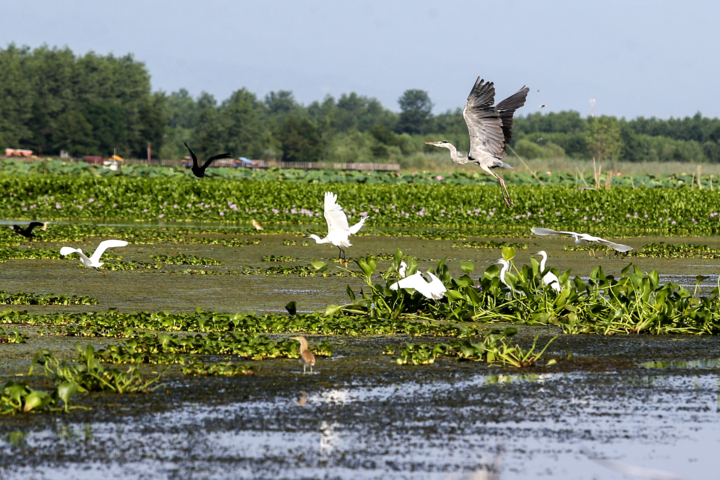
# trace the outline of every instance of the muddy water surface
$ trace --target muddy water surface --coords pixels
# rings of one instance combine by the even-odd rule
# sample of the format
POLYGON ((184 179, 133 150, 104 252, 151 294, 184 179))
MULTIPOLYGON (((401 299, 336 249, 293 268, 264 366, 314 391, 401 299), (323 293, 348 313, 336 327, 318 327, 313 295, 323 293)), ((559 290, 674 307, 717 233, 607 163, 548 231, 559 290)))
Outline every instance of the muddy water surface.
MULTIPOLYGON (((671 336, 606 337, 561 335, 547 352, 557 365, 520 370, 445 359, 426 367, 399 367, 383 354, 383 345, 443 339, 413 339, 401 337, 325 338, 334 346, 333 358, 319 361, 315 374, 303 376, 296 360, 280 359, 253 362, 257 375, 237 378, 186 378, 172 366, 163 387, 148 395, 95 394, 78 397, 77 403, 93 410, 76 410, 68 415, 28 415, 3 418, 0 427, 0 477, 5 478, 222 478, 543 478, 622 479, 629 471, 658 470, 668 478, 709 479, 718 476, 720 339, 671 336)), ((24 307, 31 311, 160 310, 281 311, 290 299, 307 312, 346 301, 345 286, 361 287, 358 279, 284 276, 194 276, 171 273, 178 269, 203 267, 169 267, 159 271, 95 272, 81 268, 72 260, 43 261, 31 260, 0 263, 0 289, 8 291, 86 295, 99 299, 99 306, 24 307)), ((301 237, 261 235, 261 244, 235 248, 204 245, 132 245, 116 251, 126 260, 146 260, 155 253, 181 253, 213 257, 224 263, 213 270, 231 271, 243 266, 267 267, 274 264, 260 261, 265 254, 297 257, 297 266, 319 259, 329 262, 337 250, 325 245, 301 246, 301 237), (282 245, 292 238, 298 245, 282 245)), ((420 258, 423 269, 446 256, 455 275, 460 260, 473 260, 477 274, 501 255, 499 251, 452 247, 453 242, 387 237, 357 237, 347 256, 391 253, 397 248, 420 258)), ((617 273, 629 262, 619 257, 562 251, 565 239, 508 239, 531 244, 516 254, 516 264, 527 263, 532 252, 545 249, 553 266, 585 276, 600 263, 607 273, 617 273)), ((76 345, 116 343, 116 339, 84 339, 38 336, 38 330, 26 329, 32 335, 26 345, 0 345, 5 355, 0 370, 3 378, 26 371, 34 351, 47 347, 69 359, 76 345)), ((707 275, 705 289, 716 285, 720 261, 695 259, 634 259, 641 270, 659 269, 664 279, 693 286, 697 274, 707 275)), ((537 333, 543 343, 559 332, 546 327, 522 330, 517 340, 526 347, 537 333)), ((718 239, 673 239, 669 242, 720 245, 718 239)), ((621 241, 637 247, 658 239, 629 238, 621 241)), ((91 251, 100 240, 80 246, 91 251)), ((310 337, 311 346, 324 338, 310 337)), ((158 367, 143 367, 148 374, 158 367)))

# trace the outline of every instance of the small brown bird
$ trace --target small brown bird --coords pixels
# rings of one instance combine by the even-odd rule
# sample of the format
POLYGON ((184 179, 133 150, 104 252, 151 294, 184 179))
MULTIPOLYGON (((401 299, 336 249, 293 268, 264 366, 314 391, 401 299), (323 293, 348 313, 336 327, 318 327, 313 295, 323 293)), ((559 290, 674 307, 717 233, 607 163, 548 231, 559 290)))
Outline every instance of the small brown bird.
POLYGON ((309 351, 308 347, 308 343, 304 336, 299 336, 297 337, 292 337, 289 339, 300 342, 300 357, 303 364, 303 372, 305 375, 307 366, 310 366, 310 372, 313 373, 313 367, 315 364, 315 357, 312 352, 309 351))
POLYGON ((264 230, 264 229, 257 221, 253 219, 252 221, 252 225, 253 225, 255 229, 259 231, 264 230))

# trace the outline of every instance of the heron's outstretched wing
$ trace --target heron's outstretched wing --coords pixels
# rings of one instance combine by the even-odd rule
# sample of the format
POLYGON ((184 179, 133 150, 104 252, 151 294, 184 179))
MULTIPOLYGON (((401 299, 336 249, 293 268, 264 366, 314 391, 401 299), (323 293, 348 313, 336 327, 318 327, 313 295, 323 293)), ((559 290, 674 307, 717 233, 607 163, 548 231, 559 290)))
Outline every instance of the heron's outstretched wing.
POLYGON ((495 108, 499 116, 502 123, 502 129, 504 137, 504 143, 508 144, 511 138, 511 132, 514 112, 525 104, 526 98, 530 88, 524 86, 516 93, 497 104, 495 108))
POLYGON ((206 160, 202 167, 202 169, 204 169, 208 167, 212 162, 218 159, 230 158, 231 157, 230 153, 221 153, 223 154, 216 155, 211 157, 206 160))
POLYGON ((349 228, 349 233, 352 234, 356 234, 362 227, 367 217, 363 217, 359 222, 349 228))
POLYGON ((337 195, 331 192, 326 192, 324 199, 324 216, 328 225, 328 234, 336 232, 349 232, 349 227, 346 215, 343 211, 341 206, 337 202, 337 195))
POLYGON ((611 248, 619 252, 624 253, 628 252, 634 248, 627 245, 620 244, 607 240, 600 238, 596 241, 601 244, 611 248))
POLYGON ((194 153, 187 144, 187 143, 184 142, 184 144, 189 151, 193 160, 193 168, 198 168, 198 160, 195 154, 194 153))
POLYGON ((470 151, 469 156, 478 159, 488 155, 501 158, 504 154, 504 136, 502 126, 502 121, 496 109, 493 105, 495 92, 493 82, 486 82, 478 77, 463 110, 463 116, 467 125, 470 138, 470 151))
POLYGON ((110 248, 127 246, 129 242, 118 240, 107 240, 100 243, 90 259, 93 263, 97 263, 100 259, 106 249, 110 248))

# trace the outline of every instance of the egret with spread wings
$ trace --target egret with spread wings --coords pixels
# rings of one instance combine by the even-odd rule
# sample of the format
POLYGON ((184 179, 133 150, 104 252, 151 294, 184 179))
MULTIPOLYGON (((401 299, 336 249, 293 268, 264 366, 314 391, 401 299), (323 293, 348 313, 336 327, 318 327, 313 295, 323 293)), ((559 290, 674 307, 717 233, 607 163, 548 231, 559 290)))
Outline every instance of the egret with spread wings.
POLYGON ((506 156, 505 147, 511 139, 511 133, 514 112, 525 104, 529 88, 524 87, 514 94, 494 106, 495 89, 492 82, 486 82, 478 77, 463 110, 463 116, 467 125, 470 138, 470 150, 467 156, 460 155, 454 145, 447 141, 425 142, 428 144, 449 149, 453 161, 460 164, 472 163, 476 164, 484 171, 497 179, 500 184, 504 200, 507 206, 514 205, 512 201, 502 178, 491 170, 495 168, 514 168, 502 160, 506 156))
MULTIPOLYGON (((419 271, 414 274, 403 278, 390 286, 390 290, 407 289, 413 289, 419 292, 427 298, 434 300, 438 300, 444 297, 447 290, 442 281, 437 277, 428 271, 427 273, 430 277, 432 281, 428 283, 419 271)), ((402 270, 399 273, 401 277, 405 275, 405 267, 400 266, 402 270)))
POLYGON ((312 238, 319 244, 326 243, 330 243, 339 248, 339 258, 345 261, 345 253, 344 248, 350 247, 349 239, 349 235, 357 233, 362 227, 367 217, 363 217, 358 223, 350 227, 348 223, 347 217, 342 208, 337 202, 337 195, 331 192, 326 192, 324 198, 324 216, 328 225, 328 233, 326 237, 322 239, 316 235, 309 235, 308 238, 312 238))
POLYGON ((85 267, 92 268, 100 268, 103 264, 100 260, 101 257, 108 248, 123 247, 128 245, 128 242, 120 240, 105 240, 99 244, 92 256, 88 258, 82 251, 81 249, 77 249, 70 247, 63 247, 59 250, 61 255, 66 256, 74 253, 78 253, 82 263, 85 267))
POLYGON ((634 249, 627 245, 617 243, 598 237, 587 234, 573 232, 571 231, 558 231, 546 228, 535 227, 531 229, 532 233, 540 236, 557 235, 568 235, 574 237, 576 244, 591 243, 597 243, 611 248, 620 253, 626 253, 634 249))

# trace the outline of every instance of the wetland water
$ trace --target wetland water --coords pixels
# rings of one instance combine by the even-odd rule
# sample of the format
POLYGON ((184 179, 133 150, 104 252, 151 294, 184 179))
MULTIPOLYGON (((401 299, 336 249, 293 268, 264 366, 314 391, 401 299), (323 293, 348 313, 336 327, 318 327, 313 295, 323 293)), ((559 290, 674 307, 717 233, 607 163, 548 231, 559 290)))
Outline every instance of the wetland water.
MULTIPOLYGON (((719 442, 720 340, 714 337, 561 335, 548 349, 549 357, 559 359, 555 366, 514 369, 444 358, 429 366, 397 366, 383 353, 383 345, 444 340, 401 337, 308 337, 312 346, 326 338, 333 346, 333 357, 318 360, 316 374, 303 376, 296 360, 276 359, 253 362, 255 376, 224 378, 190 378, 172 366, 159 389, 147 395, 94 394, 80 397, 77 404, 93 408, 65 414, 7 415, 0 425, 0 478, 209 478, 513 478, 634 479, 618 470, 635 467, 664 471, 668 478, 717 479, 719 442)), ((104 276, 66 260, 13 260, 0 264, 1 290, 86 295, 99 299, 99 306, 17 306, 35 313, 58 311, 155 310, 282 311, 287 301, 296 300, 299 310, 310 311, 346 301, 345 286, 361 287, 359 279, 285 276, 194 276, 148 271, 109 271, 104 276)), ((301 246, 301 239, 288 235, 259 236, 261 244, 241 247, 202 245, 132 245, 116 251, 126 260, 148 260, 150 255, 176 252, 216 258, 224 263, 217 270, 273 265, 260 260, 266 254, 294 256, 299 266, 318 259, 328 261, 337 251, 326 245, 301 246), (298 240, 298 246, 283 245, 288 238, 298 240)), ((394 252, 397 247, 418 258, 439 260, 447 255, 454 276, 462 259, 476 263, 474 277, 501 255, 498 250, 452 248, 452 241, 381 237, 356 237, 348 256, 394 252)), ((619 257, 562 251, 565 239, 509 239, 530 244, 529 249, 516 251, 516 264, 528 263, 531 252, 546 249, 552 266, 584 276, 599 263, 607 273, 617 274, 629 261, 619 257)), ((69 358, 75 344, 104 345, 118 340, 38 336, 32 333, 26 345, 0 345, 5 354, 0 370, 4 378, 27 371, 33 352, 47 347, 69 358)), ((636 258, 632 261, 645 271, 657 268, 670 280, 693 286, 697 274, 708 275, 704 288, 716 286, 719 260, 636 258)), ((525 328, 517 340, 526 347, 537 333, 543 343, 560 331, 553 328, 525 328)), ((720 244, 716 238, 666 239, 629 238, 622 241, 636 247, 654 241, 720 244)), ((99 239, 73 245, 92 250, 99 239)), ((144 372, 158 371, 158 366, 146 366, 144 372)), ((423 269, 437 261, 423 260, 423 269)))

